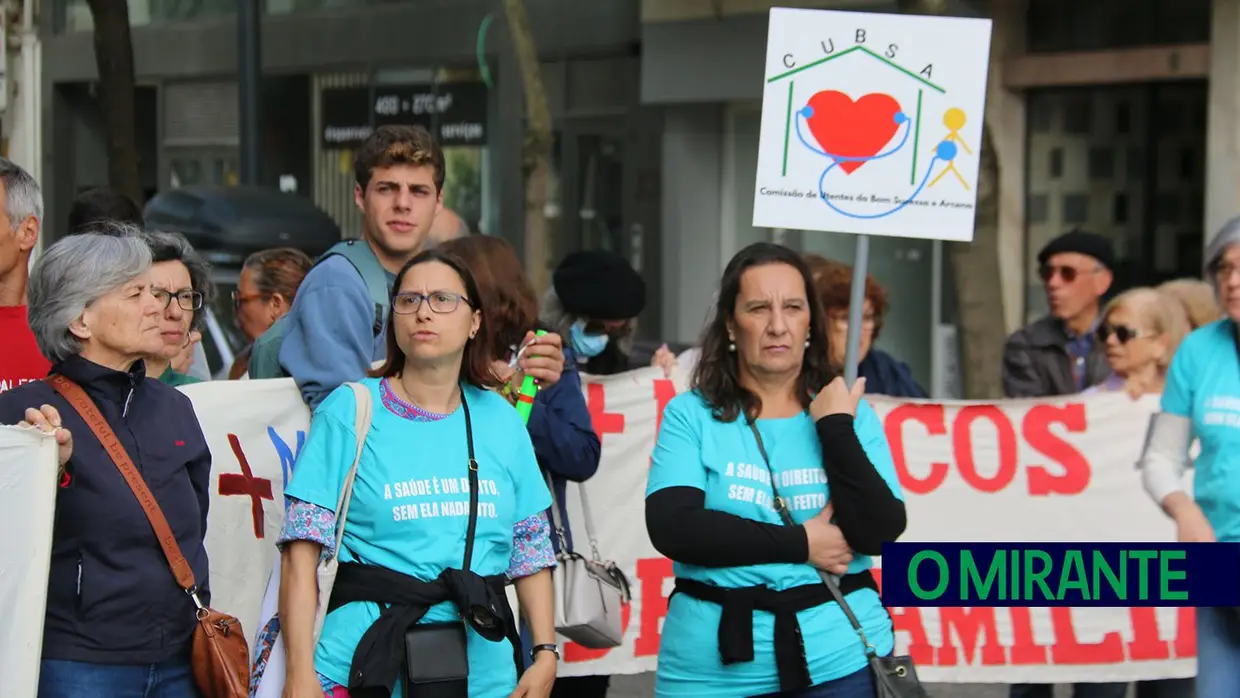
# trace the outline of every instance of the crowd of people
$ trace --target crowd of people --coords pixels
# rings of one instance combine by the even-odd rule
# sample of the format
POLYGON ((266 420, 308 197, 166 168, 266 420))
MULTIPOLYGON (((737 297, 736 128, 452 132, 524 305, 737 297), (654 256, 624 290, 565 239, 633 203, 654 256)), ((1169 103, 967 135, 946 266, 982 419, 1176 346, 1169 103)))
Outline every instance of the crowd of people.
MULTIPOLYGON (((644 281, 623 257, 604 251, 577 251, 561 260, 543 297, 536 295, 513 248, 501 238, 471 234, 443 204, 444 158, 438 143, 420 127, 383 126, 355 151, 355 198, 365 232, 314 259, 291 247, 261 251, 246 259, 232 300, 238 326, 250 343, 228 370, 228 379, 292 378, 313 417, 288 490, 279 546, 279 613, 253 634, 252 692, 260 685, 278 645, 284 648, 283 696, 309 698, 402 694, 410 698, 605 697, 609 676, 557 677, 553 571, 575 549, 570 531, 552 533, 551 520, 567 522, 567 485, 594 476, 602 449, 582 392, 580 374, 607 375, 633 369, 632 340, 647 299, 644 281), (393 516, 391 485, 414 479, 470 483, 444 495, 443 515, 393 516), (326 618, 320 618, 318 565, 329 558, 341 562, 326 618), (517 409, 527 377, 538 387, 526 419, 517 409), (504 595, 514 585, 521 615, 515 616, 504 595)), ((888 657, 896 646, 891 624, 870 571, 872 557, 905 532, 907 514, 884 428, 863 394, 925 398, 907 365, 875 346, 889 305, 885 290, 866 277, 857 383, 842 380, 852 270, 844 264, 758 242, 738 252, 722 273, 716 305, 696 348, 679 356, 659 349, 652 363, 691 372, 691 388, 666 405, 648 477, 645 524, 655 548, 673 561, 676 582, 662 630, 656 689, 658 696, 871 697, 877 688, 870 655, 888 657), (737 483, 760 488, 756 498, 734 497, 737 483)), ((37 181, 11 162, 0 160, 0 424, 20 424, 56 434, 60 466, 39 686, 40 698, 202 695, 193 678, 190 644, 198 603, 211 604, 206 534, 211 455, 184 386, 214 289, 210 267, 180 233, 146 229, 138 206, 112 191, 94 190, 76 199, 65 236, 47 237, 37 181), (192 597, 178 587, 141 503, 114 457, 116 443, 136 465, 200 585, 192 597), (73 399, 65 384, 84 390, 89 406, 73 399), (49 243, 31 264, 40 235, 49 243)), ((1208 256, 1209 283, 1184 280, 1107 297, 1115 258, 1105 238, 1074 230, 1053 241, 1037 256, 1051 313, 1008 339, 1002 371, 1010 398, 1122 390, 1135 399, 1162 399, 1142 469, 1146 487, 1189 541, 1236 540, 1240 526, 1230 494, 1240 483, 1228 468, 1235 422, 1217 418, 1232 393, 1240 405, 1240 349, 1233 324, 1240 316, 1240 219, 1222 230, 1208 256), (1179 483, 1191 464, 1211 493, 1193 498, 1179 483)), ((1231 685, 1240 645, 1226 631, 1233 618, 1200 614, 1198 694, 1231 685)), ((1192 696, 1192 680, 1142 682, 1140 696, 1192 696)), ((1079 684, 1077 697, 1124 695, 1124 684, 1079 684)), ((1012 686, 1012 698, 1050 695, 1051 686, 1012 686)))

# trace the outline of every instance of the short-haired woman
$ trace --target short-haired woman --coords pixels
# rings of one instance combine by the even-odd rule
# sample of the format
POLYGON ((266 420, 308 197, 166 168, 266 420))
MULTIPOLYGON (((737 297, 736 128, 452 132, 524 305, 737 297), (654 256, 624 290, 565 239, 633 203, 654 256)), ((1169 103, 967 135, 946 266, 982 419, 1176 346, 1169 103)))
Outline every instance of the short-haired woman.
POLYGON ((1088 389, 1084 393, 1116 391, 1123 390, 1134 399, 1147 395, 1162 394, 1168 368, 1178 346, 1189 331, 1186 313, 1178 300, 1153 288, 1139 287, 1124 292, 1112 299, 1103 310, 1096 334, 1097 340, 1105 345, 1107 360, 1113 372, 1103 383, 1088 389))
MULTIPOLYGON (((58 434, 62 472, 57 496, 39 682, 39 698, 127 698, 138 695, 190 698, 198 696, 190 666, 191 637, 196 623, 194 602, 177 584, 142 507, 108 453, 76 409, 46 381, 37 381, 0 393, 0 424, 25 422, 58 434)), ((53 373, 79 385, 117 437, 161 508, 199 584, 199 599, 209 604, 209 572, 204 540, 207 523, 211 456, 189 399, 165 383, 146 379, 144 358, 162 351, 161 318, 163 300, 152 293, 151 251, 136 229, 110 223, 109 234, 84 234, 65 238, 50 246, 34 265, 29 286, 30 325, 40 348, 53 364, 53 373)))
POLYGON ((279 615, 287 651, 285 696, 385 695, 409 678, 436 682, 439 698, 508 698, 519 685, 519 696, 546 698, 554 681, 557 657, 550 567, 555 566, 544 513, 551 501, 523 421, 509 403, 496 392, 483 303, 470 270, 457 257, 432 248, 413 257, 395 277, 386 332, 387 362, 364 383, 376 405, 357 473, 339 555, 341 566, 320 640, 314 641, 317 589, 316 567, 321 555, 333 547, 337 502, 356 453, 356 399, 348 384, 337 388, 318 406, 286 494, 291 502, 279 541, 283 547, 279 615), (534 635, 533 663, 525 672, 517 630, 503 587, 513 578, 519 602, 534 635), (408 667, 404 656, 410 641, 420 662, 408 667), (450 671, 467 663, 466 677, 450 671))
POLYGON ((313 265, 313 259, 298 249, 285 247, 259 251, 249 256, 245 261, 232 297, 237 326, 251 343, 238 354, 229 372, 229 379, 237 379, 246 374, 254 341, 290 310, 300 284, 313 265))
POLYGON ((730 697, 779 696, 873 698, 874 688, 863 643, 820 578, 820 570, 841 576, 839 585, 873 648, 882 656, 894 649, 892 622, 878 596, 869 559, 905 530, 906 514, 891 454, 879 418, 862 398, 863 380, 848 389, 828 361, 823 313, 806 264, 796 252, 770 243, 755 243, 736 254, 723 272, 715 313, 704 333, 689 392, 677 396, 665 408, 647 486, 646 523, 654 547, 673 560, 676 584, 663 625, 656 684, 656 694, 730 697), (796 525, 784 525, 775 504, 785 505, 796 525))
MULTIPOLYGON (((908 365, 889 354, 873 346, 880 334, 889 305, 886 290, 871 276, 867 275, 858 356, 858 376, 865 378, 868 393, 896 397, 927 398, 925 390, 917 383, 908 365)), ((805 258, 813 276, 815 290, 818 294, 827 316, 828 347, 832 366, 841 371, 845 360, 851 294, 852 270, 850 266, 813 254, 806 254, 805 258)))
POLYGON ((178 233, 152 231, 146 234, 152 255, 152 292, 164 305, 160 327, 160 333, 163 344, 159 352, 147 357, 147 373, 170 385, 176 386, 201 382, 197 379, 173 368, 173 360, 186 351, 195 340, 193 335, 201 332, 205 324, 205 315, 201 309, 213 300, 215 289, 209 265, 194 249, 185 237, 178 233))

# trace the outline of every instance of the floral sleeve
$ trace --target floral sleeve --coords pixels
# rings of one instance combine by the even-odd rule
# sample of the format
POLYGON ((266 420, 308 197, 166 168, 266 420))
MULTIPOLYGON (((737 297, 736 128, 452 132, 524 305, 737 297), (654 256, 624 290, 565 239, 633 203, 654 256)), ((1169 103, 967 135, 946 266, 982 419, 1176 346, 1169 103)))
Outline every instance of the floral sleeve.
POLYGON ((513 529, 513 548, 506 577, 513 580, 532 575, 544 569, 554 567, 556 563, 550 537, 550 527, 544 512, 540 512, 517 523, 513 529))
POLYGON ((278 547, 288 542, 302 540, 317 543, 322 546, 322 558, 326 559, 333 551, 335 543, 336 516, 332 510, 291 497, 286 497, 288 505, 282 529, 276 542, 278 547))

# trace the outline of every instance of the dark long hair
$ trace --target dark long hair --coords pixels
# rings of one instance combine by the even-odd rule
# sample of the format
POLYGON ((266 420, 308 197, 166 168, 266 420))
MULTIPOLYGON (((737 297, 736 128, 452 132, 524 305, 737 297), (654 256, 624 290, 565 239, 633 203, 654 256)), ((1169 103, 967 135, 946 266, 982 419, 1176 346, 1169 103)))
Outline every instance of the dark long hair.
POLYGON ((714 315, 704 330, 700 343, 700 357, 693 373, 691 384, 711 407, 714 418, 724 422, 732 422, 742 415, 755 420, 762 407, 760 397, 740 385, 739 352, 729 351, 728 322, 733 316, 743 274, 752 268, 774 264, 788 265, 802 277, 810 316, 809 339, 797 383, 797 394, 803 406, 808 407, 814 396, 838 374, 829 364, 824 310, 814 288, 810 270, 800 255, 788 248, 771 243, 759 242, 742 249, 729 262, 721 279, 714 315))
MULTIPOLYGON (((494 354, 486 327, 488 310, 483 299, 479 293, 477 284, 469 269, 459 257, 439 249, 433 248, 419 253, 404 265, 397 274, 393 284, 390 301, 400 292, 404 276, 413 268, 424 263, 438 262, 446 265, 456 272, 464 285, 469 308, 481 312, 481 321, 479 330, 474 338, 467 341, 460 370, 460 380, 480 389, 491 389, 499 385, 491 369, 491 362, 494 354)), ((406 357, 396 341, 394 303, 389 302, 386 332, 387 356, 384 364, 379 368, 370 372, 370 376, 393 378, 403 370, 406 357)))

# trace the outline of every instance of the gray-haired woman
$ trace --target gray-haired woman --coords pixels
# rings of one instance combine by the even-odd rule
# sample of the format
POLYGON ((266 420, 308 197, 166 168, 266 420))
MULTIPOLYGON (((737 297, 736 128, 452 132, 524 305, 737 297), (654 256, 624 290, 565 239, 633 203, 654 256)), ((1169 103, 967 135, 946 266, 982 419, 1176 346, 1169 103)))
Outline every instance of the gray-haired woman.
MULTIPOLYGON (((0 394, 0 425, 24 422, 57 435, 62 472, 57 493, 38 698, 127 698, 131 696, 198 697, 190 666, 191 639, 195 624, 195 607, 190 596, 177 585, 145 513, 111 457, 75 408, 47 381, 33 381, 0 394)), ((210 453, 189 399, 172 387, 146 377, 144 358, 163 349, 160 322, 163 301, 153 294, 150 247, 136 229, 120 227, 110 235, 86 234, 64 238, 46 250, 33 267, 28 294, 30 325, 40 349, 53 364, 53 372, 80 387, 117 437, 158 503, 199 585, 199 599, 209 604, 207 555, 203 544, 209 500, 210 453)))
MULTIPOLYGON (((1206 255, 1206 275, 1212 282, 1225 317, 1192 331, 1180 345, 1171 362, 1161 400, 1161 410, 1152 421, 1141 463, 1145 488, 1150 495, 1176 523, 1180 542, 1240 542, 1240 427, 1240 334, 1236 333, 1240 315, 1240 217, 1228 222, 1211 242, 1206 255), (1190 495, 1183 486, 1183 475, 1190 464, 1189 448, 1194 438, 1200 442, 1200 453, 1194 462, 1194 492, 1190 495)), ((1206 698, 1240 697, 1240 615, 1235 608, 1198 608, 1197 613, 1197 695, 1206 698)))
POLYGON ((176 386, 199 382, 199 379, 176 370, 172 362, 182 354, 190 351, 195 335, 201 332, 205 319, 202 308, 214 298, 214 286, 210 274, 210 267, 181 233, 147 232, 146 238, 152 254, 151 280, 153 293, 163 304, 160 331, 163 344, 160 351, 146 358, 148 374, 170 385, 176 386))

